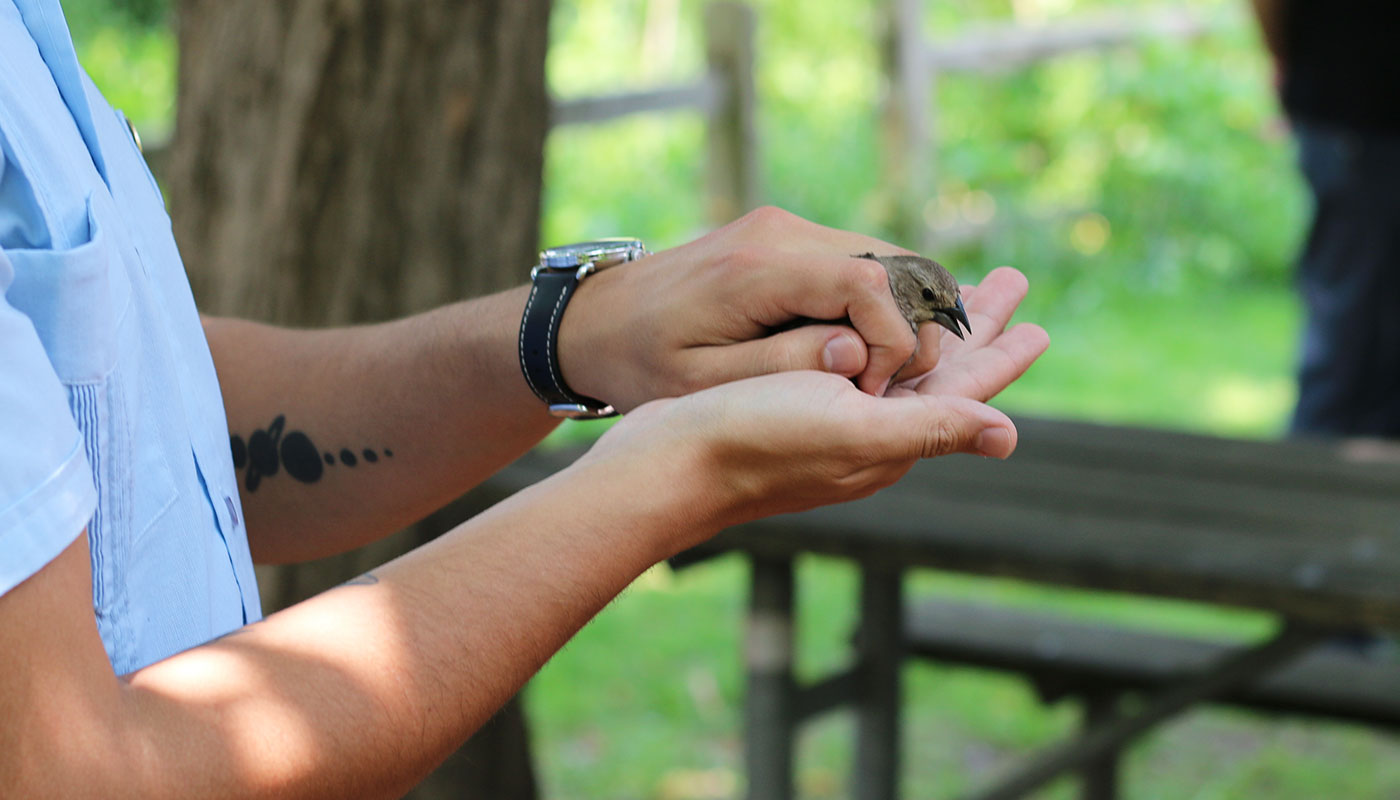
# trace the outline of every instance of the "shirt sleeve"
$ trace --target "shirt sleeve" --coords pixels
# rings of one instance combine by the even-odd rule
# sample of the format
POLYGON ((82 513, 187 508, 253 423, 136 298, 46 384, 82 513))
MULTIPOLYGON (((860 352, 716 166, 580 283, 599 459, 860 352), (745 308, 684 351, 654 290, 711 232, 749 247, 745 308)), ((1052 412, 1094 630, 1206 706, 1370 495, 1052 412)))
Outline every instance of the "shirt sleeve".
POLYGON ((8 296, 16 278, 15 266, 3 244, 15 224, 29 215, 15 193, 3 191, 22 180, 0 147, 0 229, 0 254, 0 595, 5 594, 53 560, 82 532, 96 509, 97 497, 83 439, 69 408, 68 393, 58 377, 32 320, 12 305, 8 296))

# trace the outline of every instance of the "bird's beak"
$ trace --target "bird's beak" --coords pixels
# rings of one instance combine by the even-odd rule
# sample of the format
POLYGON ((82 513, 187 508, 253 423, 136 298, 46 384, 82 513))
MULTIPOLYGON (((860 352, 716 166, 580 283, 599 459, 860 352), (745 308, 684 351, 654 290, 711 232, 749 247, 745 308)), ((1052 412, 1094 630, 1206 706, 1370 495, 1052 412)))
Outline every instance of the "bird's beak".
POLYGON ((960 339, 966 338, 959 324, 971 334, 971 328, 969 319, 962 301, 959 296, 954 307, 936 310, 933 314, 933 321, 955 334, 960 339))
MULTIPOLYGON (((957 297, 953 311, 953 315, 966 329, 969 334, 972 332, 968 315, 967 314, 961 297, 957 297)), ((961 333, 958 337, 962 338, 961 333)))

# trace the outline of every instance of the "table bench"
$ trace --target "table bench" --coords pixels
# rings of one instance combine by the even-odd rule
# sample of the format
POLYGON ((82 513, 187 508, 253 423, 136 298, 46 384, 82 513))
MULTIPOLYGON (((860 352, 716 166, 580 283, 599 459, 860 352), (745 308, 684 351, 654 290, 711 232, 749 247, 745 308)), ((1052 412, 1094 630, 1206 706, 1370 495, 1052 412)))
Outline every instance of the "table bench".
MULTIPOLYGON (((866 500, 739 525, 672 562, 680 568, 728 551, 743 551, 754 565, 745 649, 747 680, 745 754, 750 797, 774 800, 792 797, 793 736, 800 722, 842 705, 854 707, 858 722, 852 797, 885 800, 898 796, 900 669, 908 656, 925 656, 1024 673, 1051 691, 1087 699, 1090 717, 1080 734, 1035 756, 1024 768, 976 797, 988 800, 1022 797, 1067 771, 1085 775, 1085 797, 1113 797, 1117 755, 1142 733, 1196 704, 1221 701, 1393 725, 1396 677, 1384 668, 1346 667, 1316 647, 1341 632, 1367 628, 1400 630, 1400 446, 1376 442, 1243 441, 1163 431, 1041 419, 1018 419, 1020 447, 1005 463, 961 455, 919 463, 902 482, 866 500), (905 598, 904 575, 920 567, 1015 578, 1047 584, 1198 601, 1271 612, 1280 622, 1277 634, 1264 641, 1237 645, 1188 641, 1145 632, 1113 632, 1119 642, 1142 648, 1136 659, 1115 659, 1103 632, 1085 622, 1045 619, 1010 610, 923 606, 905 598), (794 558, 808 553, 852 559, 861 569, 860 629, 852 668, 802 687, 792 677, 794 558), (1129 714, 1115 698, 1128 689, 1144 696, 1129 714), (1061 644, 1055 656, 1037 648, 1049 635, 1061 644), (996 625, 968 625, 971 612, 996 625)), ((565 463, 573 454, 533 454, 490 483, 503 496, 565 463)))
MULTIPOLYGON (((1139 735, 1195 704, 1257 695, 1284 702, 1265 679, 1339 632, 1365 627, 1400 629, 1400 446, 1376 442, 1243 441, 1163 431, 1040 419, 1022 419, 1019 451, 1006 463, 960 456, 920 463, 902 482, 866 500, 738 526, 678 560, 682 564, 738 549, 754 562, 747 648, 746 756, 751 798, 792 797, 792 737, 802 720, 844 704, 856 708, 857 736, 853 797, 886 800, 898 794, 899 673, 906 656, 923 654, 987 665, 1042 620, 999 614, 1000 636, 950 615, 905 601, 902 576, 920 567, 1018 578, 1048 584, 1200 601, 1273 612, 1281 620, 1278 634, 1264 642, 1199 649, 1178 640, 1178 658, 1190 649, 1209 666, 1151 673, 1151 653, 1138 660, 1130 678, 1146 696, 1133 714, 1118 713, 1114 684, 1090 692, 1107 664, 1070 676, 1071 667, 1091 667, 1095 650, 1087 622, 1056 627, 1064 646, 1061 675, 1090 703, 1087 725, 1079 735, 1036 756, 1020 771, 976 796, 985 800, 1022 797, 1069 770, 1085 775, 1085 797, 1114 797, 1116 756, 1139 735), (798 686, 791 675, 793 559, 803 552, 849 558, 862 568, 861 628, 852 669, 808 686, 798 686)), ((1377 693, 1332 708, 1343 719, 1394 685, 1381 667, 1367 673, 1377 693)), ((1287 700, 1324 714, 1341 690, 1287 700)), ((1028 639, 1017 654, 1023 667, 1048 665, 1026 659, 1036 640, 1028 639)), ((1307 673, 1325 685, 1325 669, 1311 667, 1307 673)), ((1166 644, 1144 632, 1135 642, 1166 644)))
MULTIPOLYGON (((1139 692, 1158 692, 1198 680, 1242 645, 1238 642, 1218 641, 1090 623, 1050 613, 942 600, 926 600, 913 604, 906 614, 903 647, 908 656, 1017 674, 1031 683, 1044 704, 1070 699, 1082 704, 1087 729, 1119 715, 1123 696, 1139 692)), ((1333 645, 1317 648, 1251 683, 1239 684, 1201 700, 1265 712, 1314 716, 1400 730, 1400 659, 1384 655, 1376 659, 1365 654, 1367 643, 1357 637, 1345 637, 1333 645)), ((1107 800, 1118 796, 1121 747, 1114 745, 1079 769, 1085 800, 1107 800)))
MULTIPOLYGON (((910 605, 904 630, 904 649, 909 657, 966 665, 1021 675, 1031 683, 1044 703, 1073 697, 1091 705, 1134 691, 1162 689, 1205 671, 1242 644, 1237 641, 1214 640, 1093 623, 1047 612, 946 600, 924 600, 910 605)), ((1345 637, 1333 645, 1315 649, 1254 684, 1239 687, 1216 698, 1214 702, 1262 711, 1323 717, 1400 730, 1400 658, 1367 656, 1367 643, 1345 637)))

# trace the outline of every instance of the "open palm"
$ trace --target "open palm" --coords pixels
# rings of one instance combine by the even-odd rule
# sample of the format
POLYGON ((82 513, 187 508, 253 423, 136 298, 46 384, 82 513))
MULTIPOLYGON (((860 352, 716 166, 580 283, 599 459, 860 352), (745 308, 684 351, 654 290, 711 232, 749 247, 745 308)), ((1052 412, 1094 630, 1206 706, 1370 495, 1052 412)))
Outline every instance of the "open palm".
POLYGON ((940 342, 940 358, 934 370, 903 381, 889 389, 887 396, 934 395, 963 397, 984 402, 995 396, 1023 373, 1048 346, 1049 338, 1043 328, 1023 322, 1008 329, 1007 324, 1027 292, 1027 280, 1018 270, 1003 266, 989 273, 978 286, 966 286, 961 289, 973 332, 963 341, 945 331, 940 342))

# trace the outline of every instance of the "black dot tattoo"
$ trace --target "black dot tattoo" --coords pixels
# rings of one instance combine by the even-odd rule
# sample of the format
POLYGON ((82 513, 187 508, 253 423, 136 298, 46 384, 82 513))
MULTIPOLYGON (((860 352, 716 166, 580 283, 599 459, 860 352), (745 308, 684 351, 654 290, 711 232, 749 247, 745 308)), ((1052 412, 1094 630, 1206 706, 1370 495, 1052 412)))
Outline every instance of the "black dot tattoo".
POLYGON ((280 451, 282 462, 285 466, 289 475, 303 483, 313 483, 321 477, 323 468, 318 449, 302 431, 293 431, 283 439, 280 451))
MULTIPOLYGON (((319 482, 327 467, 336 465, 336 455, 330 451, 322 451, 303 430, 286 430, 286 415, 278 415, 266 428, 255 431, 246 439, 236 434, 230 436, 230 449, 235 470, 246 470, 244 480, 247 491, 255 493, 264 478, 273 477, 285 468, 285 473, 298 482, 309 484, 319 482)), ((347 447, 339 451, 340 464, 354 468, 359 462, 354 450, 347 447)), ((379 454, 369 448, 360 448, 365 464, 376 464, 379 459, 379 454)), ((385 457, 392 457, 392 451, 384 448, 385 457)))
POLYGON ((233 463, 236 469, 241 469, 246 466, 248 457, 247 448, 242 438, 236 435, 231 435, 230 442, 233 463))

